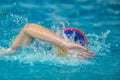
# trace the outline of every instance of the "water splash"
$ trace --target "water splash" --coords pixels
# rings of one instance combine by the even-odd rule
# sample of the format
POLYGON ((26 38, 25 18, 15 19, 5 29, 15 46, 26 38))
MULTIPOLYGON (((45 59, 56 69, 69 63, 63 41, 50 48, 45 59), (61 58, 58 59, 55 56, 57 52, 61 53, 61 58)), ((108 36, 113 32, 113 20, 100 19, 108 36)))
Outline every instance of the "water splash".
MULTIPOLYGON (((34 40, 36 41, 32 44, 28 45, 24 45, 23 48, 22 47, 19 51, 15 52, 18 54, 14 55, 5 55, 4 57, 0 57, 0 60, 3 60, 8 61, 8 60, 12 61, 16 60, 20 62, 20 63, 31 64, 29 65, 34 65, 35 62, 39 62, 45 64, 45 63, 55 65, 64 65, 73 66, 84 65, 93 64, 95 63, 90 60, 87 60, 79 59, 73 56, 69 55, 65 56, 67 57, 62 57, 58 56, 56 52, 55 53, 54 48, 52 44, 49 43, 44 41, 39 41, 39 45, 42 45, 38 47, 37 48, 35 43, 39 40, 34 40), (49 49, 51 47, 53 47, 53 48, 49 49)), ((105 31, 107 32, 102 32, 101 35, 93 34, 87 34, 87 38, 88 37, 90 42, 88 43, 90 43, 89 48, 95 52, 97 54, 95 55, 104 56, 107 54, 104 52, 109 51, 109 46, 110 48, 109 44, 106 44, 106 40, 108 35, 110 34, 110 30, 105 31)))
MULTIPOLYGON (((18 51, 17 51, 15 55, 6 55, 2 57, 0 57, 0 60, 10 61, 14 61, 16 60, 20 62, 21 63, 29 64, 34 65, 35 62, 39 62, 44 64, 44 63, 48 62, 47 63, 55 65, 59 64, 61 65, 76 66, 86 64, 93 64, 95 63, 89 60, 82 60, 81 58, 81 60, 73 56, 69 55, 65 56, 67 57, 62 57, 58 56, 56 52, 54 51, 54 46, 49 43, 42 41, 40 41, 36 40, 35 42, 39 41, 38 42, 38 44, 42 46, 36 46, 36 44, 27 45, 25 46, 24 44, 23 48, 22 48, 18 51), (50 47, 53 47, 53 48, 50 49, 50 47)), ((107 54, 104 52, 109 52, 109 49, 110 45, 108 44, 106 44, 106 40, 111 31, 109 30, 105 31, 107 32, 103 32, 99 35, 95 34, 96 33, 91 34, 87 34, 87 36, 89 40, 89 49, 93 51, 97 55, 101 56, 105 56, 107 54)), ((66 27, 66 26, 70 26, 69 25, 68 19, 67 21, 66 18, 56 15, 56 11, 55 13, 51 15, 53 16, 52 18, 53 26, 51 27, 54 32, 57 30, 59 30, 66 27)), ((28 18, 21 16, 10 13, 10 14, 5 17, 8 19, 6 22, 6 19, 3 24, 10 23, 7 21, 9 20, 12 20, 15 24, 20 25, 24 23, 27 23, 28 22, 28 18)), ((2 46, 1 48, 3 48, 2 46)))
POLYGON ((108 36, 111 32, 110 30, 105 31, 107 32, 103 32, 99 35, 92 33, 94 34, 87 34, 87 36, 89 40, 89 45, 90 43, 89 48, 96 53, 96 55, 102 56, 106 56, 106 53, 104 52, 109 52, 110 50, 109 51, 110 45, 111 44, 106 43, 106 40, 108 36))
POLYGON ((13 14, 10 14, 9 18, 10 16, 12 20, 12 21, 18 25, 20 25, 24 23, 28 23, 28 18, 25 18, 25 17, 13 14))

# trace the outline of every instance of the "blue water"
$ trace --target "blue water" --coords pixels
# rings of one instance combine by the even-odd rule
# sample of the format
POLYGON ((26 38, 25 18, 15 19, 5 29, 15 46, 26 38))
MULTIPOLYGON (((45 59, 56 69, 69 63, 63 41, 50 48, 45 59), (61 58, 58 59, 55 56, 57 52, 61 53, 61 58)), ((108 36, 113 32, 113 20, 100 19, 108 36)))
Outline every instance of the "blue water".
POLYGON ((96 56, 92 59, 88 59, 84 60, 82 59, 78 59, 72 56, 61 57, 56 54, 53 49, 49 49, 51 48, 51 44, 47 42, 41 41, 40 45, 42 45, 42 46, 38 48, 35 46, 35 42, 34 40, 33 44, 25 45, 18 50, 14 55, 8 55, 0 56, 0 80, 120 80, 120 1, 118 0, 0 0, 0 49, 7 48, 9 47, 14 39, 26 23, 33 23, 40 24, 51 30, 55 32, 56 31, 63 28, 64 27, 75 27, 81 29, 86 35, 89 41, 89 46, 88 48, 94 52, 96 56))

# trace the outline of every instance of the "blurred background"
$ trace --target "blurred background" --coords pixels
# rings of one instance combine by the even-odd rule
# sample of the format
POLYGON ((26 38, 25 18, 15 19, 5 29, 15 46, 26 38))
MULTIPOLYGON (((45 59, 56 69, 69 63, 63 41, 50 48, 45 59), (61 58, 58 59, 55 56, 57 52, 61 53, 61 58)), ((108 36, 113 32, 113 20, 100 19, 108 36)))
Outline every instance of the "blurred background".
POLYGON ((72 56, 61 57, 57 55, 54 51, 52 47, 53 45, 49 43, 44 41, 40 41, 39 45, 41 46, 37 47, 35 42, 39 40, 34 40, 33 44, 25 45, 21 48, 13 55, 8 55, 0 56, 0 80, 94 80, 120 80, 120 25, 120 1, 118 0, 0 0, 0 49, 8 48, 11 44, 14 39, 26 23, 34 23, 42 25, 51 30, 54 32, 61 29, 65 27, 75 27, 82 30, 86 35, 88 39, 89 43, 89 44, 88 48, 93 51, 96 55, 94 59, 78 59, 72 56))

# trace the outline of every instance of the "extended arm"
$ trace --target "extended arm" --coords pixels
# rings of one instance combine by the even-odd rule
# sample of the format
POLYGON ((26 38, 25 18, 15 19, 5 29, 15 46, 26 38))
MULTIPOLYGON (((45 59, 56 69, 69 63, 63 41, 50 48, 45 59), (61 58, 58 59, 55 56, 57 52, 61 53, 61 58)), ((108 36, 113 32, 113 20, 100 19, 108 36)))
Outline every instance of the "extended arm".
POLYGON ((80 54, 79 53, 79 57, 93 57, 94 55, 93 53, 89 51, 85 48, 77 44, 67 42, 62 38, 56 35, 56 34, 44 27, 36 24, 26 24, 23 29, 22 29, 20 33, 15 39, 10 47, 10 49, 15 51, 20 47, 21 47, 22 44, 26 44, 32 42, 32 38, 36 38, 42 40, 44 40, 59 46, 64 48, 69 52, 67 53, 72 53, 73 51, 73 49, 75 49, 79 50, 80 54), (81 52, 83 53, 85 54, 81 54, 81 52))

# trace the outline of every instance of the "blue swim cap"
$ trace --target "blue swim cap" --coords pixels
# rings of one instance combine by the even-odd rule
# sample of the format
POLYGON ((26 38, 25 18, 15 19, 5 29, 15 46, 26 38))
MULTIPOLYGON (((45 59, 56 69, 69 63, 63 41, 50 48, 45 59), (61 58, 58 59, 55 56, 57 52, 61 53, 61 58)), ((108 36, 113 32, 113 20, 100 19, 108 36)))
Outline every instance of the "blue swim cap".
POLYGON ((65 35, 66 35, 68 39, 72 38, 70 37, 73 36, 74 42, 75 42, 87 48, 88 46, 88 41, 84 33, 80 30, 76 28, 64 28, 63 30, 65 35))
MULTIPOLYGON (((62 37, 66 38, 67 36, 67 41, 68 39, 71 43, 71 38, 72 36, 72 41, 75 41, 73 42, 81 45, 87 48, 88 46, 88 41, 84 33, 80 30, 76 28, 63 28, 63 32, 65 36, 62 37)), ((61 56, 65 56, 67 52, 67 50, 59 46, 56 46, 56 48, 58 52, 59 55, 61 56)), ((66 40, 66 39, 65 38, 65 40, 66 40)))

